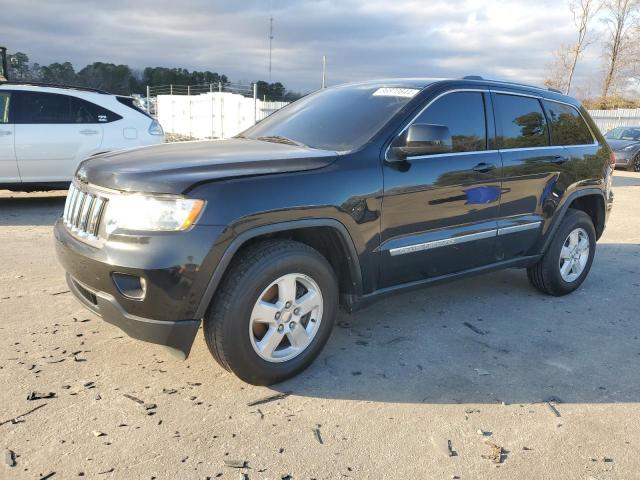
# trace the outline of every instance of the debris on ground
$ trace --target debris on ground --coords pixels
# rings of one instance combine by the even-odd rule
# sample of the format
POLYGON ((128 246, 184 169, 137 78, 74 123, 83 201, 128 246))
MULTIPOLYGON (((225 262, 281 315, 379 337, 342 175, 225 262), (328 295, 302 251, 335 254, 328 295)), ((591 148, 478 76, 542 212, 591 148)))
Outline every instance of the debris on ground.
POLYGON ((432 443, 446 456, 451 457, 455 456, 455 453, 452 448, 452 444, 451 440, 447 439, 436 439, 432 437, 431 438, 432 443))
POLYGON ((33 391, 28 394, 27 399, 28 400, 35 400, 46 399, 55 398, 56 396, 55 392, 50 392, 42 393, 34 391, 33 391))
POLYGON ((561 417, 561 415, 560 413, 554 404, 550 401, 546 401, 545 403, 551 412, 557 417, 561 417))
POLYGON ((103 432, 94 430, 92 432, 95 437, 99 437, 106 436, 107 434, 103 432))
POLYGON ((232 468, 236 468, 241 469, 239 468, 244 468, 248 465, 247 464, 246 460, 234 459, 225 459, 223 464, 227 467, 232 468))
POLYGON ((470 329, 475 333, 481 335, 485 335, 486 332, 485 332, 473 325, 468 322, 463 322, 463 325, 470 329))
POLYGON ((47 405, 48 404, 44 403, 22 414, 17 416, 0 422, 0 426, 1 426, 7 423, 19 423, 19 419, 29 414, 34 412, 39 409, 47 405))
POLYGON ((39 480, 47 480, 51 478, 55 475, 56 472, 54 471, 52 471, 47 474, 43 476, 41 476, 39 480))
POLYGON ((503 452, 504 454, 503 448, 488 440, 486 440, 485 443, 487 445, 491 448, 491 453, 486 455, 481 455, 483 458, 491 460, 494 464, 498 464, 502 463, 503 452))
POLYGON ((314 435, 317 441, 321 444, 323 444, 324 443, 322 438, 321 435, 320 429, 319 427, 313 429, 314 435))
POLYGON ((492 374, 488 371, 483 369, 475 368, 474 370, 476 371, 479 376, 485 376, 490 375, 492 374))
POLYGON ((288 397, 291 393, 289 392, 283 392, 285 393, 280 393, 262 398, 251 402, 246 405, 250 407, 260 405, 267 403, 284 399, 288 397))
POLYGON ((16 465, 15 454, 16 453, 9 449, 5 449, 5 464, 10 467, 15 467, 16 465))

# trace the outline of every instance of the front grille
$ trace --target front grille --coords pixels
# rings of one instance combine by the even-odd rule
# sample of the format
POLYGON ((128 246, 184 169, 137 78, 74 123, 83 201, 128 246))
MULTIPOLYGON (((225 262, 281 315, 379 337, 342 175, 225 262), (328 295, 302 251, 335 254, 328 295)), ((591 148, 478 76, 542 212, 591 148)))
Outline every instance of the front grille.
POLYGON ((93 239, 97 239, 98 235, 101 217, 107 202, 106 198, 82 190, 75 185, 71 184, 66 201, 63 217, 65 225, 74 233, 82 237, 93 239))

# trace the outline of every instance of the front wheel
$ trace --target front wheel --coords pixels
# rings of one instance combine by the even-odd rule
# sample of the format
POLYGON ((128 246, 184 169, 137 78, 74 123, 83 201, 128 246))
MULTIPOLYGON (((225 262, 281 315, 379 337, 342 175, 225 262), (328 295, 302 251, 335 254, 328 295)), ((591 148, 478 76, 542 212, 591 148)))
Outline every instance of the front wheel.
POLYGON ((637 154, 632 160, 632 166, 630 167, 630 171, 636 172, 640 172, 640 154, 637 154))
POLYGON ((328 339, 337 313, 338 297, 337 281, 331 265, 319 252, 304 244, 287 240, 270 240, 247 247, 235 258, 216 295, 204 322, 204 332, 208 347, 216 360, 243 380, 254 385, 270 385, 294 376, 308 366, 320 352, 328 339))
POLYGON ((564 295, 572 292, 580 286, 588 274, 595 254, 596 242, 596 235, 592 220, 584 211, 569 209, 557 231, 548 250, 538 263, 527 269, 528 279, 533 286, 544 293, 556 296, 564 295))

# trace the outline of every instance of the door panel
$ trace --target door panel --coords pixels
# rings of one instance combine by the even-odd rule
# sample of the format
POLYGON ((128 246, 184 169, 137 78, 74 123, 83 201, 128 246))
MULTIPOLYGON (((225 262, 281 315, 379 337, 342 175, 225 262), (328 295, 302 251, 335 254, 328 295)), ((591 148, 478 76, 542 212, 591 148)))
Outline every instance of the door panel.
POLYGON ((410 158, 403 162, 384 162, 384 190, 380 252, 381 258, 381 287, 386 287, 402 283, 422 280, 488 264, 493 261, 501 192, 501 159, 498 150, 486 150, 487 142, 486 111, 487 107, 482 92, 450 92, 436 99, 412 122, 447 126, 450 130, 455 152, 410 158))
POLYGON ((97 150, 100 146, 102 139, 102 125, 46 124, 17 124, 15 133, 16 155, 23 182, 64 181, 70 181, 79 163, 97 150))
POLYGON ((0 183, 20 183, 20 176, 16 161, 14 145, 14 128, 13 121, 10 117, 11 101, 12 99, 11 92, 0 92, 0 183))
POLYGON ((98 150, 102 142, 103 128, 93 104, 68 95, 44 92, 15 92, 13 110, 15 129, 15 153, 23 182, 70 181, 79 162, 98 150))
POLYGON ((569 152, 563 147, 550 145, 550 130, 541 101, 537 97, 508 92, 494 93, 492 95, 496 118, 497 142, 503 162, 502 195, 498 227, 497 253, 501 260, 527 255, 538 238, 546 220, 552 216, 556 199, 560 197, 571 180, 569 152))

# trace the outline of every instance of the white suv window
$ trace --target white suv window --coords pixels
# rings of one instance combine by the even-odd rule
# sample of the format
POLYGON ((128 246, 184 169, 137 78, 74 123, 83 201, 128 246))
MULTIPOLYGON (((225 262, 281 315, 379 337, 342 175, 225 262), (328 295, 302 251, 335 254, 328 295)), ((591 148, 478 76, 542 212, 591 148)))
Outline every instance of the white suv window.
POLYGON ((106 123, 121 119, 122 117, 104 108, 82 99, 62 94, 27 92, 20 92, 16 94, 15 119, 15 124, 77 124, 106 123))

